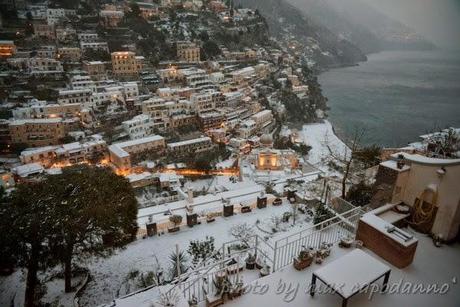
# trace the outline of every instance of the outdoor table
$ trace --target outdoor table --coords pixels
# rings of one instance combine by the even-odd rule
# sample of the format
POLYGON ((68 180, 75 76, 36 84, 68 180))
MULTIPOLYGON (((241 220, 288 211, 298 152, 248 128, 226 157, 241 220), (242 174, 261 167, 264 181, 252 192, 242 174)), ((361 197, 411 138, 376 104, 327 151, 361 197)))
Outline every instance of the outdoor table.
POLYGON ((381 278, 384 277, 382 292, 385 292, 388 282, 391 270, 388 266, 359 249, 355 250, 317 270, 313 273, 311 283, 310 294, 313 298, 316 290, 316 281, 318 279, 331 289, 342 297, 342 307, 346 307, 349 298, 356 294, 381 278))

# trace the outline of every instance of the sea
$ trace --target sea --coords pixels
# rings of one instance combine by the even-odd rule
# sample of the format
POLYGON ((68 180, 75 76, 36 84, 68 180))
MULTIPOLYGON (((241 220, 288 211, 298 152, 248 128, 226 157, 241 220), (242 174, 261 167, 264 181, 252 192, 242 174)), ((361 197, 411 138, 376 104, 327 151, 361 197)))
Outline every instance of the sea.
POLYGON ((330 106, 329 117, 337 135, 346 140, 352 138, 356 131, 364 131, 363 144, 376 144, 387 147, 403 146, 411 142, 417 141, 419 136, 428 132, 449 127, 460 127, 460 51, 454 52, 435 50, 433 51, 386 51, 369 55, 367 62, 363 62, 356 66, 333 69, 323 73, 318 78, 330 106))

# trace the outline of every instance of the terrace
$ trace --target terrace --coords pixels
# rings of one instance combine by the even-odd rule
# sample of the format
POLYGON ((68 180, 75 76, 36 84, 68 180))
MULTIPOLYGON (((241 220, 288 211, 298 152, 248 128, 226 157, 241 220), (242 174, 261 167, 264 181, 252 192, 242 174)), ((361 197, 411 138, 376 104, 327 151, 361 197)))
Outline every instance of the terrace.
MULTIPOLYGON (((342 248, 336 245, 344 238, 354 238, 358 227, 358 223, 364 212, 361 208, 354 208, 349 204, 341 200, 328 208, 336 213, 333 217, 318 224, 306 227, 295 233, 280 237, 273 241, 255 234, 247 242, 247 249, 235 249, 241 242, 233 241, 224 243, 218 251, 221 256, 218 261, 205 261, 196 266, 194 270, 182 275, 169 285, 144 289, 116 300, 107 306, 149 306, 171 302, 171 306, 216 306, 224 303, 228 306, 284 306, 339 306, 341 298, 328 290, 321 283, 317 285, 318 292, 314 298, 309 295, 310 282, 313 272, 360 247, 342 248), (315 261, 306 270, 298 271, 292 265, 294 258, 307 246, 320 250, 324 244, 331 244, 330 256, 324 257, 319 265, 315 261), (226 280, 232 291, 224 298, 215 295, 219 289, 218 280, 226 280), (255 270, 244 265, 248 255, 254 255, 256 259, 255 270)), ((351 298, 349 304, 353 306, 432 306, 436 304, 443 306, 456 306, 460 300, 460 291, 458 291, 457 279, 460 274, 460 267, 444 267, 442 263, 454 263, 460 255, 460 246, 456 244, 437 248, 429 237, 408 228, 404 230, 418 239, 418 249, 413 263, 408 267, 400 269, 387 262, 365 247, 361 248, 364 253, 383 263, 392 270, 386 294, 381 292, 382 281, 377 282, 351 298), (430 286, 436 287, 428 290, 430 286)))

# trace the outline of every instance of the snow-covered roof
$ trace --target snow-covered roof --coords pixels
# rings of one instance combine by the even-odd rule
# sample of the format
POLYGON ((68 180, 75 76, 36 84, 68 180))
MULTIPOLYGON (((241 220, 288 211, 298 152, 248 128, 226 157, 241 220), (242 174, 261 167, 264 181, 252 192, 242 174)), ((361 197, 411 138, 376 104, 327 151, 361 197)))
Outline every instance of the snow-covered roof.
POLYGON ((41 173, 45 170, 44 169, 42 165, 38 163, 28 163, 30 164, 26 164, 18 166, 13 169, 13 172, 17 174, 18 176, 22 177, 26 177, 30 175, 41 173))
POLYGON ((141 208, 138 212, 138 225, 141 226, 145 225, 149 220, 150 217, 152 221, 161 221, 169 218, 163 214, 173 210, 175 214, 185 213, 185 206, 187 205, 192 207, 199 212, 200 211, 205 211, 221 209, 223 204, 223 199, 229 200, 231 204, 236 204, 250 200, 254 200, 264 189, 264 187, 259 185, 255 185, 235 190, 227 191, 214 194, 209 194, 193 198, 193 203, 191 204, 184 200, 179 201, 147 208, 141 208))
POLYGON ((171 148, 183 146, 199 143, 204 142, 210 142, 212 138, 208 137, 201 137, 199 138, 193 139, 179 142, 171 143, 168 144, 168 147, 172 147, 171 148))
POLYGON ((443 159, 427 157, 419 154, 412 154, 401 152, 392 155, 392 158, 396 159, 400 156, 402 156, 407 160, 413 163, 431 165, 437 165, 441 166, 446 165, 459 165, 460 163, 460 159, 443 159))

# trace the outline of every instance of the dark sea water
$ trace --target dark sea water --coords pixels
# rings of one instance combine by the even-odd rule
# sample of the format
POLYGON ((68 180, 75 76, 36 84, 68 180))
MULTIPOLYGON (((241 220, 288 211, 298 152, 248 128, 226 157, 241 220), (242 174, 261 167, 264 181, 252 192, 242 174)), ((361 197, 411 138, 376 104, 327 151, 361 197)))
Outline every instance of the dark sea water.
POLYGON ((460 52, 428 51, 386 51, 368 56, 368 61, 354 67, 334 69, 320 75, 319 79, 325 95, 329 100, 329 118, 340 137, 351 137, 356 129, 366 128, 366 144, 376 143, 385 146, 402 146, 410 142, 418 140, 418 136, 436 128, 444 128, 450 126, 460 127, 460 52))

